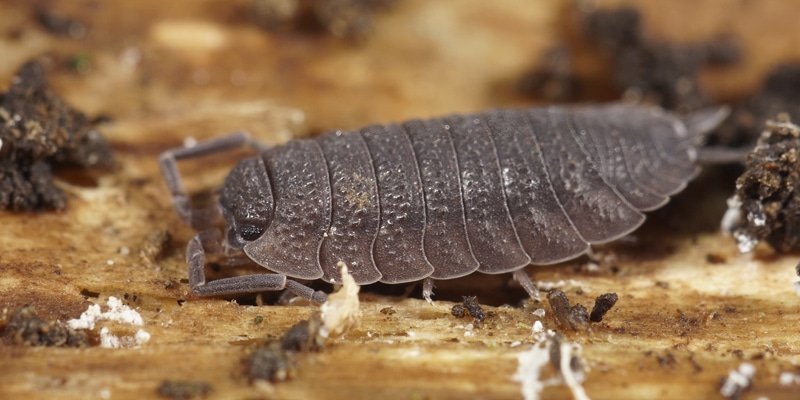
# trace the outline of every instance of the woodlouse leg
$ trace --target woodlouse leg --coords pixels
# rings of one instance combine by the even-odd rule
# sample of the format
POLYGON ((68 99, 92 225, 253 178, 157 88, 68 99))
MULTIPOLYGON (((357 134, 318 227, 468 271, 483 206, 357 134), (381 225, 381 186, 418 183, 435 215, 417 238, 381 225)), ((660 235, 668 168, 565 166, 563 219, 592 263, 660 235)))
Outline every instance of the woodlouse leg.
POLYGON ((324 303, 327 299, 327 294, 321 291, 314 291, 313 289, 298 282, 290 280, 286 280, 286 289, 292 292, 301 297, 320 303, 324 303))
POLYGON ((719 146, 714 146, 710 147, 702 147, 697 149, 697 162, 704 165, 744 163, 747 155, 753 149, 750 146, 737 148, 730 148, 719 146))
POLYGON ((423 280, 423 284, 422 295, 425 300, 430 304, 434 303, 433 302, 431 298, 433 296, 433 292, 434 284, 433 279, 429 278, 427 278, 423 280))
POLYGON ((192 209, 187 193, 183 187, 177 165, 178 160, 190 159, 212 154, 248 145, 257 148, 261 147, 253 141, 246 132, 238 132, 227 136, 200 143, 190 147, 182 147, 169 150, 161 154, 159 162, 163 177, 169 189, 175 211, 186 224, 195 228, 202 228, 210 226, 220 217, 220 211, 217 205, 202 209, 192 209))
POLYGON ((524 269, 520 269, 513 272, 513 277, 525 290, 534 301, 540 301, 540 297, 538 289, 532 281, 529 276, 524 269))
POLYGON ((299 283, 287 280, 287 276, 280 274, 258 274, 219 279, 211 282, 206 282, 205 271, 205 257, 206 249, 213 250, 219 249, 223 240, 219 229, 213 228, 197 233, 187 246, 186 260, 189 267, 189 283, 193 293, 202 296, 231 295, 288 289, 299 296, 318 302, 323 302, 328 298, 324 292, 316 291, 299 283))

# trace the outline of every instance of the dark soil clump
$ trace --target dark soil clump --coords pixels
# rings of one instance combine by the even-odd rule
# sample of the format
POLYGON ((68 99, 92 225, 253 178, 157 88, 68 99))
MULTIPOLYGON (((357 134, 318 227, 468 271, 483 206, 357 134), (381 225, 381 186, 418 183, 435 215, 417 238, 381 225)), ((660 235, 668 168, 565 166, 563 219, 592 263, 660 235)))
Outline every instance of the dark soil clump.
POLYGON ((0 207, 18 211, 49 209, 61 210, 67 205, 64 192, 53 184, 53 166, 72 165, 83 167, 110 167, 113 163, 113 156, 103 137, 94 129, 86 116, 70 107, 46 86, 44 66, 37 62, 28 62, 19 70, 7 92, 0 96, 0 207))

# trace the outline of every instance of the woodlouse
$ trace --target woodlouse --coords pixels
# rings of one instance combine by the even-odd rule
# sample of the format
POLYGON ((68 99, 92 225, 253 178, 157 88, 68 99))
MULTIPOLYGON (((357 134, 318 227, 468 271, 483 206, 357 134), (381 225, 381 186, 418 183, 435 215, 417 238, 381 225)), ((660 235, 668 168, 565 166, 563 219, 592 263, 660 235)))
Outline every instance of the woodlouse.
POLYGON ((657 108, 614 104, 579 108, 553 107, 494 111, 367 127, 357 131, 334 131, 313 139, 293 140, 241 161, 226 178, 216 209, 192 210, 177 171, 176 161, 251 143, 242 133, 163 153, 160 159, 163 174, 171 192, 175 209, 185 222, 199 226, 221 213, 227 223, 227 236, 223 241, 217 229, 203 230, 188 244, 187 257, 191 290, 198 295, 216 295, 288 289, 307 298, 323 301, 326 296, 288 278, 339 282, 338 261, 345 261, 358 285, 376 282, 395 283, 425 280, 424 294, 429 300, 434 279, 451 279, 477 271, 490 274, 512 272, 533 297, 537 291, 522 268, 529 264, 542 265, 566 261, 585 253, 591 245, 610 241, 634 231, 646 218, 641 212, 660 208, 696 174, 697 147, 703 135, 728 115, 724 109, 703 110, 683 118, 657 108), (205 249, 215 242, 243 251, 249 259, 274 272, 206 281, 204 271, 205 249))

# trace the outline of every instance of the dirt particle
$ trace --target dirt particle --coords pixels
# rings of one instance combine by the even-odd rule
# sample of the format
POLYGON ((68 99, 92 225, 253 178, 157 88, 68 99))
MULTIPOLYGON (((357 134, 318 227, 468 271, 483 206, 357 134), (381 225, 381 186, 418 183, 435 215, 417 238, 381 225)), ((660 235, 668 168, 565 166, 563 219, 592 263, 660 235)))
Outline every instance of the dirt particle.
POLYGON ((569 301, 566 295, 563 291, 555 289, 548 293, 548 300, 554 315, 560 326, 577 330, 586 326, 589 316, 587 309, 583 306, 579 304, 570 307, 569 301))
POLYGON ((310 319, 301 321, 292 326, 284 335, 281 339, 281 349, 285 351, 305 352, 310 351, 319 351, 323 346, 319 333, 322 322, 318 314, 314 314, 310 319))
POLYGON ((463 305, 467 312, 472 316, 474 320, 478 322, 482 322, 486 319, 486 315, 483 309, 479 304, 476 296, 463 296, 463 305))
POLYGON ((607 293, 599 296, 595 299, 595 304, 590 314, 589 321, 594 322, 600 322, 608 311, 617 303, 618 297, 616 293, 607 293))
POLYGON ((5 328, 2 332, 2 336, 7 340, 16 345, 41 346, 66 347, 89 347, 89 340, 85 332, 71 329, 63 322, 58 320, 52 321, 46 321, 39 318, 33 306, 25 306, 13 314, 5 328))
POLYGON ((245 361, 247 366, 247 375, 250 381, 259 380, 265 380, 274 382, 281 381, 291 378, 295 371, 294 358, 296 353, 300 353, 321 350, 324 345, 320 332, 322 322, 319 314, 314 314, 307 320, 303 320, 290 327, 280 340, 271 340, 251 353, 245 361))
POLYGON ((389 316, 393 315, 397 312, 396 311, 393 307, 385 307, 380 310, 380 313, 385 314, 383 315, 389 316))
POLYGON ((673 353, 669 351, 665 351, 663 355, 656 354, 656 359, 660 367, 665 369, 672 368, 678 363, 673 353))
POLYGON ((247 375, 251 381, 258 380, 265 380, 274 382, 289 379, 293 373, 294 367, 290 354, 283 350, 278 342, 271 342, 265 346, 257 349, 247 358, 247 375))
POLYGON ((706 262, 710 264, 714 264, 716 265, 720 264, 724 264, 728 261, 727 260, 724 256, 714 253, 707 253, 706 256, 706 262))
POLYGON ((461 304, 457 304, 453 306, 451 310, 451 314, 457 318, 462 318, 467 315, 466 314, 466 308, 461 304))
POLYGON ((165 397, 176 399, 190 399, 204 397, 212 391, 212 387, 209 383, 200 381, 191 381, 167 380, 162 383, 157 390, 158 394, 165 397))

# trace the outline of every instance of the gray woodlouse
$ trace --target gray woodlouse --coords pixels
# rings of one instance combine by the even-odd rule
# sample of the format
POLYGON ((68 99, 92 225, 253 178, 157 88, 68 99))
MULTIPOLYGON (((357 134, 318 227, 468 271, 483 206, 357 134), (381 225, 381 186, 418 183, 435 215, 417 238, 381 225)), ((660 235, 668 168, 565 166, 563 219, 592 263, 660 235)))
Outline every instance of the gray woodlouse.
POLYGON ((511 272, 534 298, 538 293, 522 267, 557 263, 582 255, 594 244, 605 243, 632 232, 646 219, 642 213, 662 206, 697 174, 697 148, 704 134, 718 125, 728 115, 724 109, 703 110, 683 118, 656 108, 615 104, 572 109, 555 107, 492 111, 368 127, 355 131, 334 131, 312 139, 290 141, 283 145, 262 150, 258 156, 242 160, 226 178, 217 208, 202 210, 191 209, 177 170, 177 161, 253 143, 242 133, 163 153, 160 158, 162 172, 173 197, 174 208, 185 222, 197 226, 213 220, 220 212, 228 225, 224 241, 216 228, 199 232, 187 247, 191 291, 199 295, 219 295, 286 289, 319 302, 326 296, 290 279, 340 281, 336 262, 345 261, 358 284, 424 281, 424 296, 430 300, 433 279, 454 279, 477 271, 490 274, 511 272), (222 242, 230 249, 241 249, 249 259, 274 272, 206 281, 204 271, 205 249, 222 242))

